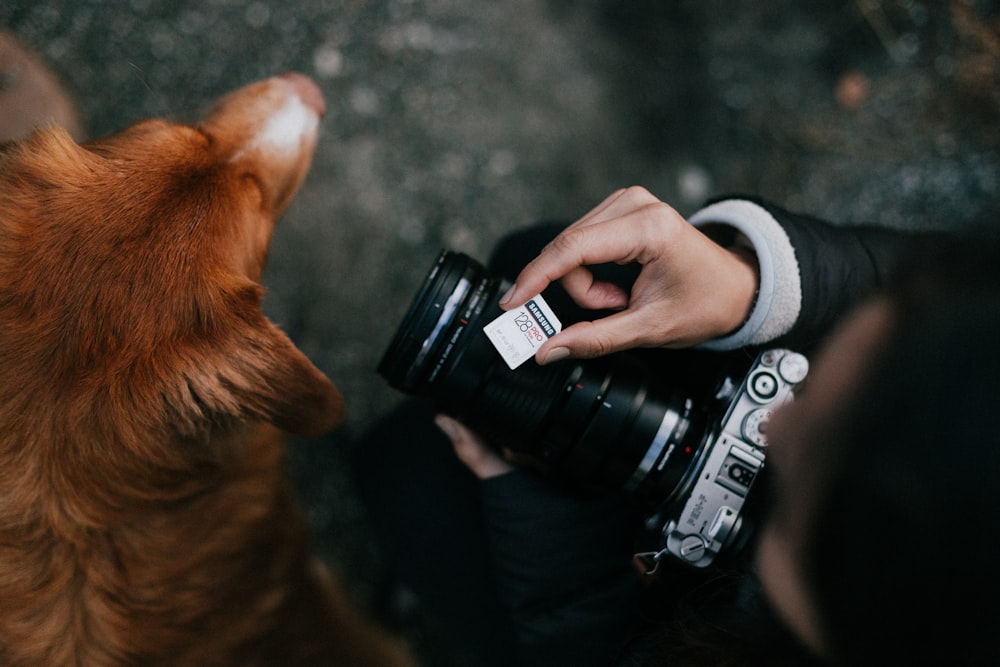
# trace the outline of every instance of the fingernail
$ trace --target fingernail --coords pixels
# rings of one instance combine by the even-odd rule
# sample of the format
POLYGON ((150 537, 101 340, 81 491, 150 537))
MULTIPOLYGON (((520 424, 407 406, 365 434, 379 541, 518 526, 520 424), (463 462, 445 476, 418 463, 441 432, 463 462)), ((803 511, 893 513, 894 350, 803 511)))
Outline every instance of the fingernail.
POLYGON ((454 442, 460 439, 460 433, 456 423, 451 419, 443 415, 439 415, 434 418, 434 422, 443 433, 453 442, 454 442))
POLYGON ((507 291, 501 298, 498 305, 502 306, 506 305, 511 299, 516 289, 516 284, 510 287, 507 291))
POLYGON ((552 349, 544 359, 539 362, 540 364, 545 365, 559 361, 568 358, 571 353, 569 349, 564 347, 557 347, 552 349))

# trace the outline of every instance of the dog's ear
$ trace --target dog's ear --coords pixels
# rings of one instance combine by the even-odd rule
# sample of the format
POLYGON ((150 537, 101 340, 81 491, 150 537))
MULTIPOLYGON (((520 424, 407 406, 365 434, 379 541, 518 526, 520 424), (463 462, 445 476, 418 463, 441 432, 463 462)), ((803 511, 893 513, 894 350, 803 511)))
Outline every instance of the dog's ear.
POLYGON ((207 421, 214 423, 230 419, 263 419, 292 434, 314 437, 324 434, 340 423, 343 413, 343 401, 340 393, 323 373, 317 369, 280 329, 259 313, 248 319, 243 319, 222 338, 195 349, 185 361, 184 385, 172 399, 175 414, 180 409, 188 426, 198 432, 207 421))

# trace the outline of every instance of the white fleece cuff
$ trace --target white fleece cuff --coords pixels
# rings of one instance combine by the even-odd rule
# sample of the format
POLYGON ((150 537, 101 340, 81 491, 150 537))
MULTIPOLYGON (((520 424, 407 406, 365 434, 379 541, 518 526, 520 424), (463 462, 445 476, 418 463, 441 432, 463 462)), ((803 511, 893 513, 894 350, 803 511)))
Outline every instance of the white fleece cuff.
POLYGON ((763 345, 788 332, 796 321, 801 310, 802 292, 800 269, 794 250, 785 230, 765 208, 748 200, 730 199, 711 204, 690 217, 690 222, 697 227, 715 224, 730 226, 742 234, 749 242, 757 257, 760 271, 760 284, 755 306, 744 325, 731 334, 702 343, 699 348, 714 350, 732 350, 747 346, 763 345))

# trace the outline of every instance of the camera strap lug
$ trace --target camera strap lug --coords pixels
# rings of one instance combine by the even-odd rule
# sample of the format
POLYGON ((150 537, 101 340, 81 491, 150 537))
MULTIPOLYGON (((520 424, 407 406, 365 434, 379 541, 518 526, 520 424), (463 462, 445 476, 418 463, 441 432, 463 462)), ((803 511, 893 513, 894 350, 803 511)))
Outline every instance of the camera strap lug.
POLYGON ((663 549, 659 551, 638 552, 634 554, 632 560, 632 565, 636 572, 644 578, 655 579, 658 575, 657 571, 659 567, 661 558, 668 553, 667 549, 663 549))

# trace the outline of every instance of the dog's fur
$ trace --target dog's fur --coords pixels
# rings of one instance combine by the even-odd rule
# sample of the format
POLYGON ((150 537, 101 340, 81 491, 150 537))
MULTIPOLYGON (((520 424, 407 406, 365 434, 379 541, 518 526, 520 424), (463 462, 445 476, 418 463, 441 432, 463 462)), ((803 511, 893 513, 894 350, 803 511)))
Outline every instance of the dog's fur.
POLYGON ((262 314, 260 278, 275 223, 308 171, 324 101, 313 83, 300 75, 285 75, 249 86, 224 97, 197 127, 148 120, 108 138, 79 145, 55 127, 0 147, 0 665, 127 664, 410 664, 400 646, 362 619, 308 553, 305 525, 284 469, 281 431, 318 436, 340 420, 342 399, 328 379, 262 314))

